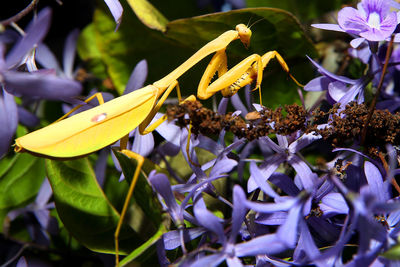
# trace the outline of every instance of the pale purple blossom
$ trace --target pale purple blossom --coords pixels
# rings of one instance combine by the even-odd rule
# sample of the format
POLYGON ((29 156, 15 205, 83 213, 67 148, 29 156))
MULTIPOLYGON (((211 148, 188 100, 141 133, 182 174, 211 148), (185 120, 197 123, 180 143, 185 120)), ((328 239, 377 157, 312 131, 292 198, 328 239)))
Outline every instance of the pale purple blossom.
MULTIPOLYGON (((357 9, 350 7, 345 7, 338 12, 338 24, 313 24, 312 26, 317 28, 345 32, 360 37, 369 41, 382 41, 390 39, 390 37, 394 32, 398 23, 398 16, 396 12, 390 10, 391 6, 391 2, 386 0, 363 0, 357 5, 357 9)), ((356 42, 361 44, 361 40, 356 42)))

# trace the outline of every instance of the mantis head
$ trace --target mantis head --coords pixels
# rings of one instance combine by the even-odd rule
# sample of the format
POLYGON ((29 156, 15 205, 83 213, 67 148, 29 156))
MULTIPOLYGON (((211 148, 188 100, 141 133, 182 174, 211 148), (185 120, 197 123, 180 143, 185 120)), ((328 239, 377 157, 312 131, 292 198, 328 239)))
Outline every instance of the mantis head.
POLYGON ((250 41, 252 33, 252 32, 250 29, 250 28, 243 24, 238 24, 236 27, 236 31, 238 32, 239 38, 240 40, 246 48, 247 49, 250 45, 250 41))

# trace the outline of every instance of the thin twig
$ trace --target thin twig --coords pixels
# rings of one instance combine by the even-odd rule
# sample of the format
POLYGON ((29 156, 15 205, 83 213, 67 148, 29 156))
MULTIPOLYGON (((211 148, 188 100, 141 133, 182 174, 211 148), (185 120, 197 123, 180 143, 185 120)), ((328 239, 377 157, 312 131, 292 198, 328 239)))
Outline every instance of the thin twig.
POLYGON ((24 9, 17 14, 10 18, 2 21, 0 21, 0 26, 1 24, 4 28, 12 23, 15 23, 32 11, 35 7, 39 1, 40 0, 32 0, 30 4, 24 9))
POLYGON ((369 112, 362 131, 361 140, 361 145, 365 145, 364 144, 366 138, 367 130, 369 122, 371 119, 375 109, 379 95, 380 95, 384 80, 384 77, 386 73, 388 66, 390 57, 393 49, 394 35, 393 36, 392 34, 391 39, 386 52, 385 61, 379 83, 377 89, 377 91, 371 103, 369 112))

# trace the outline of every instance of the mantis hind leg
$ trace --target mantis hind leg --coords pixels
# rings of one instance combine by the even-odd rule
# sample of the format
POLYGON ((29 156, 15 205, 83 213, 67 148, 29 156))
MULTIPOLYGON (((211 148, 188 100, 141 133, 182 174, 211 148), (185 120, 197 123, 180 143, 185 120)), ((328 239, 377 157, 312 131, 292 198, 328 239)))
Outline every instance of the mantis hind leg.
MULTIPOLYGON (((95 93, 95 94, 91 96, 84 100, 85 103, 89 103, 91 101, 96 97, 100 105, 104 104, 104 100, 101 93, 95 93)), ((54 122, 53 123, 59 122, 60 121, 64 119, 83 106, 84 106, 84 104, 80 104, 71 109, 71 110, 61 117, 54 122)))
POLYGON ((116 262, 116 266, 120 265, 119 264, 119 236, 121 229, 129 204, 130 201, 132 197, 135 186, 139 177, 140 172, 142 167, 144 163, 144 157, 140 155, 129 150, 123 149, 122 148, 121 153, 125 154, 128 157, 135 159, 137 162, 137 166, 135 170, 133 178, 128 190, 127 196, 126 196, 122 211, 121 212, 120 218, 117 225, 114 235, 116 262))

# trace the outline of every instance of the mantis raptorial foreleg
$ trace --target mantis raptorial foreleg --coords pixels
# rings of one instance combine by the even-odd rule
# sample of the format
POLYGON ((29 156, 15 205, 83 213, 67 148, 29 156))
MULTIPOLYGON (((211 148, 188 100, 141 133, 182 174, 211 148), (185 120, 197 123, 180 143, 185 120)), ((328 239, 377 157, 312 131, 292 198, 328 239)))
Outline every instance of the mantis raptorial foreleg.
MULTIPOLYGON (((254 54, 248 57, 229 70, 212 83, 208 85, 209 77, 202 76, 202 80, 199 85, 198 92, 198 97, 201 99, 207 99, 219 91, 220 91, 224 97, 229 97, 237 93, 239 89, 248 84, 251 84, 256 78, 256 86, 254 90, 260 89, 261 85, 263 69, 267 66, 271 59, 276 58, 284 71, 288 73, 293 80, 297 85, 302 86, 290 73, 288 66, 280 54, 275 51, 270 51, 261 56, 254 54)), ((262 104, 261 91, 260 92, 260 104, 262 104)))

